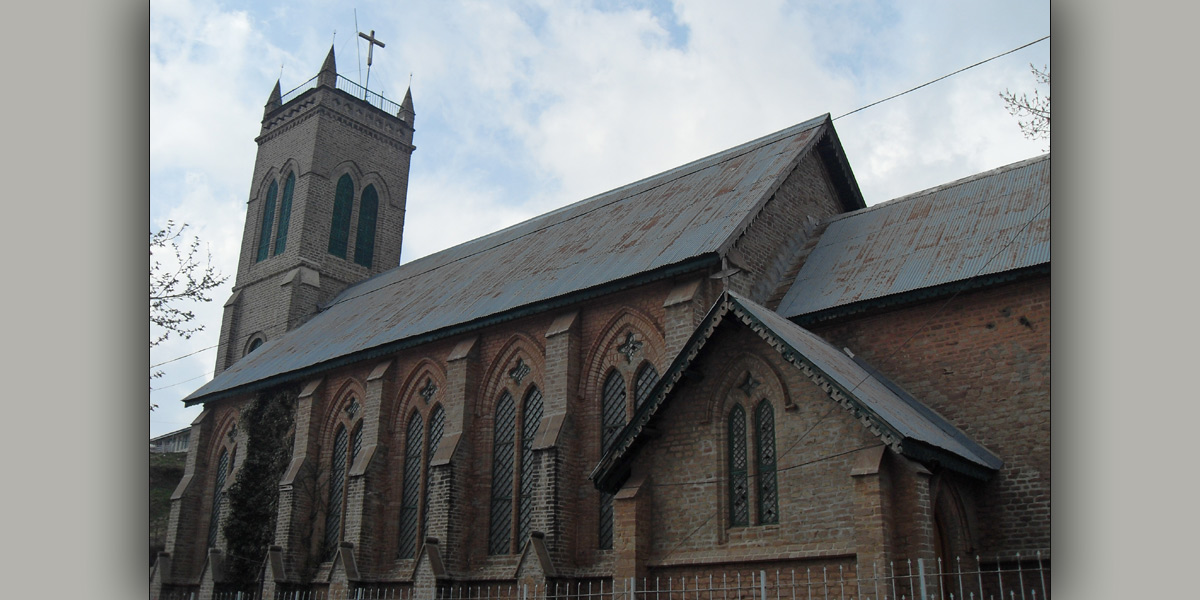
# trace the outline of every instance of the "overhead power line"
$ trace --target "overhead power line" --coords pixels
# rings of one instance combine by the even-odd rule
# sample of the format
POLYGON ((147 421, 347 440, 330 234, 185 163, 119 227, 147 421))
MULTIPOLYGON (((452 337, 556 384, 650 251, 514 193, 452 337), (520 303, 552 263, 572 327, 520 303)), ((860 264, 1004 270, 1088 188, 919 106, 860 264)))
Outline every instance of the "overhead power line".
POLYGON ((833 120, 837 120, 841 118, 899 97, 955 75, 1033 45, 1042 41, 1050 39, 1050 34, 1039 39, 963 68, 905 91, 864 106, 834 118, 833 120))
MULTIPOLYGON (((1052 36, 1048 35, 1041 38, 983 60, 905 91, 861 107, 834 118, 836 120, 894 99, 937 82, 961 73, 996 59, 1018 51, 1048 39, 1052 36)), ((393 282, 357 295, 344 298, 333 304, 337 304, 386 289, 394 285, 401 284, 414 277, 425 274, 426 270, 401 280, 393 282)), ((217 345, 212 345, 190 353, 150 366, 151 369, 217 347, 217 345)), ((464 260, 478 253, 478 252, 460 258, 459 260, 464 260)), ((483 249, 483 251, 494 249, 494 246, 483 249)), ((539 232, 540 228, 526 235, 539 232)), ((243 337, 248 339, 249 335, 243 337)), ((282 322, 271 325, 278 325, 282 322)))

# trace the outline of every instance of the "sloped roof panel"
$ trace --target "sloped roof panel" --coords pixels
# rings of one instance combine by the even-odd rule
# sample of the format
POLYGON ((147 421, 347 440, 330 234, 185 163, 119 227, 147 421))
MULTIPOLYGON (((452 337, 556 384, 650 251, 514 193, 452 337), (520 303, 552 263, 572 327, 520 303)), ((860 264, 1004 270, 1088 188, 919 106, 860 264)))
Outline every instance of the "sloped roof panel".
POLYGON ((861 210, 833 217, 778 307, 778 313, 791 318, 863 301, 991 274, 1050 263, 1050 156, 1045 155, 861 210))
POLYGON ((395 268, 346 289, 324 310, 300 327, 258 348, 185 399, 190 404, 269 378, 306 369, 353 354, 510 311, 525 306, 663 268, 719 251, 733 238, 800 157, 830 125, 826 115, 754 141, 563 208, 395 268))
POLYGON ((778 314, 733 292, 725 292, 705 317, 627 425, 617 435, 610 449, 603 455, 590 476, 598 488, 613 492, 620 484, 620 479, 637 453, 645 430, 673 397, 673 391, 690 365, 705 348, 718 325, 729 319, 739 320, 757 333, 790 363, 822 377, 845 397, 838 401, 885 443, 900 453, 916 457, 930 456, 929 448, 935 449, 932 456, 955 459, 946 465, 977 477, 985 477, 1003 466, 1002 460, 861 360, 847 355, 821 338, 778 314))
POLYGON ((905 392, 897 385, 861 361, 849 356, 813 333, 789 321, 780 315, 747 299, 730 293, 739 308, 767 327, 774 336, 796 352, 837 385, 855 398, 861 406, 878 417, 906 440, 914 440, 946 451, 986 468, 994 470, 1002 466, 1002 461, 956 428, 942 417, 905 392))

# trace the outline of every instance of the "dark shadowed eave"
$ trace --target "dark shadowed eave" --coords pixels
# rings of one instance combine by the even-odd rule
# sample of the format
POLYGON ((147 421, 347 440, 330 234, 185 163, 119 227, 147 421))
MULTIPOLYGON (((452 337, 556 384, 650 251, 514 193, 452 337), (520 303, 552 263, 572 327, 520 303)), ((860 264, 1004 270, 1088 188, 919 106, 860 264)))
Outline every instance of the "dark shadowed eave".
POLYGON ((590 476, 597 488, 613 494, 628 475, 631 465, 644 441, 644 433, 674 395, 675 390, 687 382, 691 365, 720 325, 727 320, 748 327, 848 412, 883 443, 898 453, 923 462, 935 461, 950 469, 978 479, 987 479, 1004 464, 999 458, 859 359, 852 358, 815 335, 770 310, 732 292, 726 292, 707 314, 632 420, 618 435, 612 447, 601 459, 590 476))
POLYGON ((708 267, 743 229, 800 160, 821 142, 836 141, 828 114, 810 121, 557 210, 395 268, 345 289, 329 306, 300 327, 259 347, 184 400, 190 405, 318 374, 331 368, 548 309, 572 301, 708 267))

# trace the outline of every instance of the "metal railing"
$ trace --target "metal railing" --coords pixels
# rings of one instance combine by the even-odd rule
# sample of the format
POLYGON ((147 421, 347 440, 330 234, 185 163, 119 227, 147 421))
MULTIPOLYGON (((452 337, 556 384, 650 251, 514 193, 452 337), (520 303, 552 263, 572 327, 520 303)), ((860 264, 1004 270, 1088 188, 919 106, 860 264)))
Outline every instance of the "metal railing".
MULTIPOLYGON (((522 584, 515 582, 488 582, 440 583, 435 590, 414 589, 409 582, 363 584, 342 592, 325 588, 301 590, 277 590, 272 600, 1037 600, 1050 598, 1050 568, 1048 559, 1039 552, 1030 555, 982 560, 979 556, 954 560, 946 565, 940 559, 899 561, 882 565, 832 565, 802 569, 750 569, 737 572, 581 581, 552 581, 546 584, 522 584)), ((261 600, 258 593, 242 591, 214 592, 213 600, 261 600)), ((198 600, 196 589, 164 591, 163 599, 198 600)))
POLYGON ((336 81, 336 85, 337 89, 344 91, 359 99, 363 100, 391 115, 396 115, 400 109, 399 105, 377 93, 373 92, 338 74, 336 81))
MULTIPOLYGON (((358 99, 363 100, 375 107, 394 116, 400 111, 400 105, 376 92, 371 91, 339 74, 336 78, 336 88, 349 94, 358 99)), ((281 95, 281 105, 286 104, 305 92, 316 87, 319 76, 314 76, 309 80, 281 95)))
POLYGON ((317 85, 318 76, 313 76, 311 79, 281 95, 281 105, 287 103, 309 89, 314 89, 317 85))

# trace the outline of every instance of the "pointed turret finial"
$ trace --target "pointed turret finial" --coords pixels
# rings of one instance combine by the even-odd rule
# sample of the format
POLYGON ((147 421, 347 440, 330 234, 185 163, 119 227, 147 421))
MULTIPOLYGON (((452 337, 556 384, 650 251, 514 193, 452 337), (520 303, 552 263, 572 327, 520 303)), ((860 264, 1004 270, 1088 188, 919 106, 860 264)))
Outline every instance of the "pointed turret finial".
POLYGON ((334 48, 332 45, 328 54, 318 74, 318 86, 323 86, 336 87, 336 66, 334 48))
POLYGON ((397 115, 401 120, 409 124, 410 126, 414 124, 415 118, 415 113, 411 96, 411 87, 409 87, 404 97, 397 115))
POLYGON ((274 110, 280 107, 282 103, 281 100, 281 86, 278 79, 273 89, 265 106, 264 112, 264 116, 274 110))

